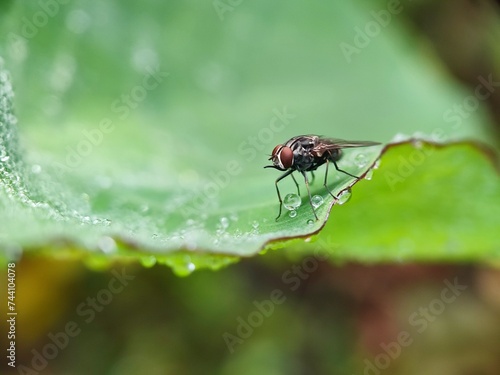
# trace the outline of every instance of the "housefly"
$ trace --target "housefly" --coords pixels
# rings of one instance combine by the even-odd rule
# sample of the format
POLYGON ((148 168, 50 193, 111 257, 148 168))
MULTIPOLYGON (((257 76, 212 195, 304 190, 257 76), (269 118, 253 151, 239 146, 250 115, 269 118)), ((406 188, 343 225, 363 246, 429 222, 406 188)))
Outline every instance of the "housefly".
POLYGON ((366 147, 378 145, 381 143, 368 141, 348 141, 340 139, 330 138, 326 138, 315 135, 300 135, 292 138, 285 143, 277 145, 273 150, 271 156, 268 160, 272 161, 273 165, 266 166, 263 168, 273 168, 286 172, 275 181, 276 190, 280 204, 278 216, 276 218, 276 222, 281 215, 283 202, 281 196, 278 186, 278 182, 291 174, 300 197, 299 185, 292 173, 296 170, 303 175, 309 198, 310 204, 317 221, 318 219, 312 201, 308 179, 306 173, 310 171, 314 180, 313 172, 322 165, 326 163, 326 168, 323 185, 331 196, 337 200, 338 198, 331 191, 327 185, 328 168, 329 162, 332 162, 336 170, 344 173, 356 179, 360 178, 340 168, 337 163, 342 158, 342 149, 347 148, 366 147))

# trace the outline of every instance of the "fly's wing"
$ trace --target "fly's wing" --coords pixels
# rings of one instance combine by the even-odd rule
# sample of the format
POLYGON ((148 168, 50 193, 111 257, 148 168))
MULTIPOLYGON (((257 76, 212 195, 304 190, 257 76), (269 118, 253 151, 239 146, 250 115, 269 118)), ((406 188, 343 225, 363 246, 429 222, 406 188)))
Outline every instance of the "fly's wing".
POLYGON ((317 144, 312 151, 318 156, 322 156, 324 152, 336 150, 344 148, 371 147, 370 146, 380 145, 380 142, 364 141, 349 141, 341 139, 331 138, 320 138, 317 144))
POLYGON ((331 138, 320 138, 320 144, 325 144, 326 147, 335 148, 345 148, 366 147, 380 145, 380 143, 378 142, 366 141, 349 141, 341 139, 331 138))

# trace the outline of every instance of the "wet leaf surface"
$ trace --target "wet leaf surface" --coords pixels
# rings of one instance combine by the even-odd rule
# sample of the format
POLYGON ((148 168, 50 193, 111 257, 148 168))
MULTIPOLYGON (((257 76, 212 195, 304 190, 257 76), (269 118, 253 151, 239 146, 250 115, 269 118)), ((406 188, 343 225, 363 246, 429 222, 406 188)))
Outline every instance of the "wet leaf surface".
MULTIPOLYGON (((380 169, 371 170, 381 155, 382 147, 348 150, 340 165, 351 173, 367 177, 354 185, 351 177, 330 171, 329 186, 336 195, 350 187, 353 196, 343 205, 336 205, 322 186, 324 168, 318 170, 311 192, 324 200, 317 209, 320 220, 315 222, 301 179, 301 204, 293 218, 286 210, 276 223, 278 204, 274 184, 279 172, 263 169, 273 146, 299 134, 317 134, 330 137, 387 142, 409 139, 408 134, 438 142, 466 138, 491 140, 483 129, 487 120, 480 108, 462 118, 453 117, 452 109, 469 95, 444 75, 433 57, 409 46, 419 43, 398 29, 397 21, 348 59, 342 51, 343 43, 353 43, 356 25, 365 25, 367 11, 358 4, 319 5, 306 10, 283 3, 248 2, 222 21, 209 3, 198 6, 197 12, 169 3, 161 13, 151 4, 140 5, 148 21, 135 17, 134 6, 111 2, 106 5, 85 4, 75 13, 64 8, 33 36, 6 40, 0 78, 1 245, 4 260, 26 253, 80 257, 92 267, 105 267, 112 259, 139 261, 147 267, 159 262, 169 264, 182 276, 202 267, 217 268, 266 249, 286 247, 313 252, 323 243, 322 251, 339 261, 473 260, 486 261, 499 258, 494 236, 498 215, 498 175, 484 151, 469 144, 452 144, 440 148, 417 141, 391 147, 381 158, 380 169), (117 7, 106 20, 94 16, 102 13, 101 7, 117 7), (322 228, 317 240, 302 241, 322 228), (13 85, 16 93, 16 119, 13 115, 13 85), (125 16, 128 30, 122 30, 125 16)), ((23 30, 15 20, 33 16, 37 4, 13 4, 1 29, 22 36, 23 30)), ((290 178, 279 185, 284 196, 297 191, 290 178)))

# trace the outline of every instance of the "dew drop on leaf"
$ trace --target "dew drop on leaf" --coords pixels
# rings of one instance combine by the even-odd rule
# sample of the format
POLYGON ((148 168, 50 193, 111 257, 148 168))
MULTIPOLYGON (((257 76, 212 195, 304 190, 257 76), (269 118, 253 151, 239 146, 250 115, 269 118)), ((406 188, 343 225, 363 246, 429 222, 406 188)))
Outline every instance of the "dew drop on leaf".
POLYGON ((193 272, 196 268, 196 265, 192 262, 190 257, 186 256, 183 263, 176 263, 174 266, 174 272, 179 276, 187 276, 193 272))
POLYGON ((229 224, 229 219, 226 217, 221 217, 220 220, 220 226, 222 230, 224 230, 228 228, 229 224))
POLYGON ((290 193, 285 196, 283 203, 284 207, 288 210, 293 211, 300 207, 301 203, 301 199, 298 195, 294 193, 290 193))
POLYGON ((290 210, 289 213, 289 217, 293 218, 297 216, 297 211, 293 210, 290 210))
POLYGON ((364 177, 364 179, 369 180, 371 180, 373 176, 373 169, 371 169, 367 171, 364 177))
POLYGON ((357 155, 356 156, 354 160, 355 164, 360 168, 364 168, 367 164, 368 163, 368 159, 366 155, 362 153, 361 153, 357 155))
POLYGON ((423 142, 420 140, 412 139, 412 143, 413 147, 417 149, 421 149, 423 146, 423 142))
POLYGON ((156 257, 151 255, 152 256, 145 256, 141 258, 140 259, 141 264, 145 267, 147 268, 151 268, 152 267, 156 264, 157 260, 157 258, 156 257))
POLYGON ((318 195, 314 195, 311 199, 313 207, 316 208, 320 207, 324 202, 324 200, 322 196, 318 195))
POLYGON ((32 173, 37 174, 39 174, 40 173, 42 169, 40 165, 36 164, 34 164, 31 169, 32 173))
POLYGON ((340 194, 339 194, 337 203, 340 205, 342 205, 348 201, 351 197, 352 193, 351 194, 351 189, 346 189, 340 194))
POLYGON ((99 249, 103 252, 108 254, 114 252, 116 249, 116 243, 114 239, 108 236, 102 236, 98 241, 97 245, 99 249))

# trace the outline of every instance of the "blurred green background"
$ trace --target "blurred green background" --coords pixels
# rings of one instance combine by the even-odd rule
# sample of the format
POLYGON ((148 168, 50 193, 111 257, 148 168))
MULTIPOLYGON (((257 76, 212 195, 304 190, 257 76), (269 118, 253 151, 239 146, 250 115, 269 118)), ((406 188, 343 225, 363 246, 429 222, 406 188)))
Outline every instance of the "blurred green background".
MULTIPOLYGON (((121 230, 148 234, 159 222, 137 220, 142 210, 168 214, 162 223, 167 228, 186 200, 185 189, 202 187, 211 171, 225 169, 228 159, 242 160, 245 173, 238 177, 238 193, 220 198, 233 205, 250 205, 260 201, 270 216, 276 209, 273 173, 261 186, 264 164, 274 145, 298 134, 316 133, 334 137, 387 142, 397 136, 418 134, 429 137, 439 128, 447 139, 473 138, 497 147, 500 122, 500 96, 495 85, 500 74, 499 24, 498 6, 492 1, 393 2, 307 3, 295 1, 206 1, 121 3, 43 0, 38 2, 3 2, 0 6, 1 55, 12 78, 22 151, 28 168, 57 176, 40 191, 61 193, 57 183, 64 183, 76 211, 106 212, 110 200, 138 213, 121 230), (294 116, 283 130, 243 153, 240 146, 268 126, 276 111, 285 109, 294 116), (112 128, 85 158, 73 152, 87 132, 108 126, 111 119, 112 128), (467 102, 482 80, 492 76, 493 90, 485 100, 467 102), (155 207, 160 192, 181 199, 177 207, 155 207), (135 192, 151 191, 148 206, 136 198, 135 192), (86 197, 81 191, 99 191, 86 197)), ((79 262, 24 255, 17 263, 18 328, 17 357, 19 373, 68 374, 453 374, 500 374, 500 296, 498 292, 500 273, 492 265, 410 264, 373 265, 344 264, 302 253, 296 248, 268 252, 215 272, 199 271, 180 279, 166 267, 116 263, 102 271, 91 270, 79 262), (73 338, 62 333, 71 321, 79 327, 73 338), (120 286, 117 275, 131 275, 120 286), (53 352, 55 336, 61 346, 53 352), (450 288, 456 282, 464 289, 450 288)), ((121 206, 112 208, 118 218, 121 206)))

